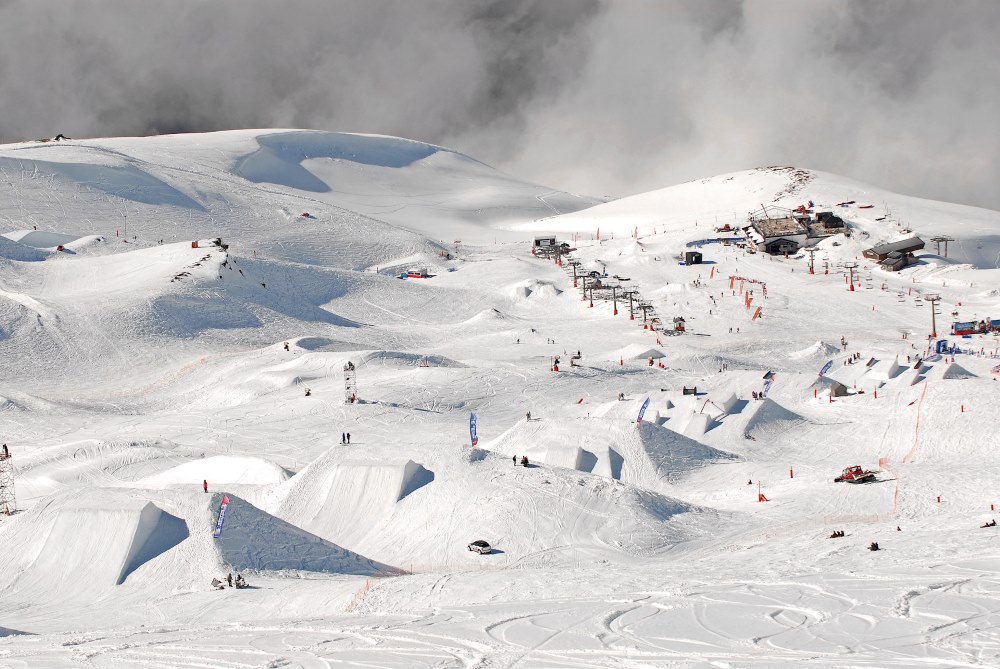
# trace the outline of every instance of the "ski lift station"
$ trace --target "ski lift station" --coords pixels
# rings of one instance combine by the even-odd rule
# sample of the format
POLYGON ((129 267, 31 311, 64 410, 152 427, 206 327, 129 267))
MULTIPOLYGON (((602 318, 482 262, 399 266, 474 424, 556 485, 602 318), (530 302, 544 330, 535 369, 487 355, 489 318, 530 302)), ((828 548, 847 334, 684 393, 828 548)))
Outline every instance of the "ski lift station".
POLYGON ((882 244, 863 250, 863 256, 869 259, 876 260, 883 269, 895 272, 917 262, 914 252, 925 247, 924 241, 917 236, 886 244, 882 244))
POLYGON ((797 253, 800 249, 813 246, 823 239, 839 233, 850 234, 843 220, 838 217, 831 217, 827 211, 814 217, 810 211, 798 212, 781 207, 765 206, 758 212, 751 213, 748 218, 748 224, 741 229, 754 248, 772 255, 797 253))

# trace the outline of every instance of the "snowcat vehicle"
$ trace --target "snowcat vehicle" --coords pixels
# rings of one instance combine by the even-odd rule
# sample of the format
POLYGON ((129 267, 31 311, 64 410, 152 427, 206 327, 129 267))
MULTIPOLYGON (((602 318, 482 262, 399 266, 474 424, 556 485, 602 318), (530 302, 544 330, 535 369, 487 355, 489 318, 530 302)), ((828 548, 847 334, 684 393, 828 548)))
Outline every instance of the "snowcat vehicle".
POLYGON ((876 479, 876 472, 864 470, 860 465, 853 465, 845 468, 840 476, 835 477, 834 482, 846 482, 856 484, 874 482, 876 479))

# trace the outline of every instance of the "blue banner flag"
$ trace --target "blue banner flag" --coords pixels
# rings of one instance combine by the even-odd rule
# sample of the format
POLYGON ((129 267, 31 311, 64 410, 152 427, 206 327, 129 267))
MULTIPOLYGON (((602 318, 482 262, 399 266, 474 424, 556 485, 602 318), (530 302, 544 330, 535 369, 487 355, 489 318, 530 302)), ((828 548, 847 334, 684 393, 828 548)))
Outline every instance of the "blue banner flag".
POLYGON ((474 413, 470 415, 470 420, 469 424, 471 443, 473 447, 478 444, 477 427, 477 419, 474 413))
POLYGON ((826 374, 831 368, 833 364, 833 360, 830 360, 823 366, 819 373, 820 377, 826 374))
POLYGON ((220 507, 219 515, 215 529, 213 533, 213 538, 219 538, 222 533, 225 516, 229 503, 228 495, 224 495, 220 507))
POLYGON ((644 414, 650 403, 650 398, 647 397, 640 409, 637 419, 636 423, 641 423, 643 419, 644 414))

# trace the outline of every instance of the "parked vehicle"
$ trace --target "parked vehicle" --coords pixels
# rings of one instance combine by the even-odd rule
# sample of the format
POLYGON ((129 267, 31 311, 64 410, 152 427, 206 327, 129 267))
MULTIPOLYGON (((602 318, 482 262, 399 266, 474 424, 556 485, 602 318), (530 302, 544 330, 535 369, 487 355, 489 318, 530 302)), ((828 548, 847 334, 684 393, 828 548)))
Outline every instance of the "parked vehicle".
POLYGON ((492 553, 492 549, 489 543, 483 540, 477 540, 468 544, 468 550, 479 553, 484 555, 492 553))

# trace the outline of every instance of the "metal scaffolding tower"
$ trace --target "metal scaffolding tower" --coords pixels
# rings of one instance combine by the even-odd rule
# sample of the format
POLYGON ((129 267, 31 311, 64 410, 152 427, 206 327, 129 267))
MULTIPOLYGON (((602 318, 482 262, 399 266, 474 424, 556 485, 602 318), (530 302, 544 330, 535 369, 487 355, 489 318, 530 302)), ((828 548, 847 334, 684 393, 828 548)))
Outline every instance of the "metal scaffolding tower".
POLYGON ((356 376, 356 368, 350 360, 344 366, 345 390, 345 401, 348 403, 354 403, 357 399, 356 376))
POLYGON ((4 444, 4 449, 0 451, 0 512, 10 516, 17 510, 14 484, 14 474, 12 462, 9 452, 4 444))

